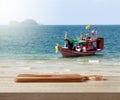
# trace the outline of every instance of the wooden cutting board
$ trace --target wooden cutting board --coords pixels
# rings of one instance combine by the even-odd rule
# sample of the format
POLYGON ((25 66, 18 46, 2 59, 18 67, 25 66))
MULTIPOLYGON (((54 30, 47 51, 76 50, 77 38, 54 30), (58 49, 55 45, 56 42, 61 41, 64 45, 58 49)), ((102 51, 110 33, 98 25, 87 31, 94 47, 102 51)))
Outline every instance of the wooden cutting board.
POLYGON ((17 77, 15 78, 15 82, 83 82, 89 80, 102 80, 102 76, 98 76, 94 75, 90 76, 82 76, 78 74, 21 74, 17 75, 17 77))
POLYGON ((87 80, 87 77, 84 77, 78 74, 20 74, 16 77, 15 81, 18 82, 82 82, 87 80))

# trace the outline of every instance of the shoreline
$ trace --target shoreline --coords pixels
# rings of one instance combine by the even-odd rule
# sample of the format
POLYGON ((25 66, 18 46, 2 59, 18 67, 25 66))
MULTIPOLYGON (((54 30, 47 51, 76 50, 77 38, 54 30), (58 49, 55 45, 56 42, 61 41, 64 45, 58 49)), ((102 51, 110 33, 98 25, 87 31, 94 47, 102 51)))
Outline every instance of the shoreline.
POLYGON ((43 61, 45 62, 41 61, 31 62, 30 61, 28 62, 24 61, 26 62, 14 62, 14 61, 12 62, 8 61, 10 62, 5 61, 3 64, 1 61, 0 66, 0 77, 13 77, 17 75, 18 74, 22 74, 26 73, 31 74, 29 73, 36 74, 40 74, 45 73, 52 74, 56 73, 54 74, 72 74, 89 75, 95 75, 112 76, 120 76, 120 72, 119 67, 118 65, 111 66, 103 65, 100 63, 96 63, 94 64, 93 62, 89 64, 81 64, 78 60, 77 62, 75 61, 70 61, 64 62, 60 61, 52 62, 48 61, 50 62, 43 61))

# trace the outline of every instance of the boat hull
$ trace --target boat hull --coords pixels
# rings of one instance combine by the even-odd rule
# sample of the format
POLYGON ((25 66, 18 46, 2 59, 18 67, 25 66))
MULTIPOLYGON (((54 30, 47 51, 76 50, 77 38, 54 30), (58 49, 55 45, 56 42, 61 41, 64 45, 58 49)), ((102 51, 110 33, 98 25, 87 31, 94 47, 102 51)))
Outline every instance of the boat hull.
POLYGON ((97 52, 102 51, 100 50, 96 50, 84 52, 80 52, 78 51, 72 50, 68 48, 59 47, 59 51, 60 51, 63 57, 72 57, 85 56, 89 56, 93 55, 97 52))

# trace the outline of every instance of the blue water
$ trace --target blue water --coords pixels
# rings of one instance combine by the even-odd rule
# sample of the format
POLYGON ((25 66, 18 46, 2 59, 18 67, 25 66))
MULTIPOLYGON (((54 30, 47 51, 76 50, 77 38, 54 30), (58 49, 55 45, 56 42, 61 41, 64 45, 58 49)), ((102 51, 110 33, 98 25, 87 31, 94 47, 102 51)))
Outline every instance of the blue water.
MULTIPOLYGON (((79 33, 81 32, 85 32, 86 31, 84 27, 86 26, 76 25, 68 25, 70 26, 57 25, 53 26, 45 25, 43 26, 19 27, 1 26, 0 27, 0 59, 46 59, 46 58, 50 59, 54 59, 56 56, 54 46, 55 48, 56 43, 58 43, 61 45, 63 45, 64 33, 67 32, 69 37, 71 38, 75 38, 79 37, 79 33)), ((98 26, 97 26, 99 34, 98 33, 99 37, 104 37, 105 41, 105 46, 104 50, 100 53, 102 55, 97 55, 95 56, 101 57, 106 60, 106 59, 113 60, 111 59, 116 59, 116 60, 120 59, 120 51, 119 53, 120 47, 120 43, 119 39, 120 35, 120 26, 118 25, 100 25, 98 26)), ((59 53, 59 57, 61 56, 59 53)))
POLYGON ((105 43, 104 47, 105 47, 103 51, 93 56, 86 57, 68 58, 62 58, 62 56, 60 53, 56 54, 55 51, 55 47, 56 43, 60 43, 58 44, 62 45, 64 44, 63 38, 64 40, 64 33, 67 32, 69 37, 71 38, 75 38, 79 37, 80 32, 86 33, 85 26, 83 25, 42 25, 40 26, 25 26, 21 27, 9 26, 0 26, 0 60, 44 60, 51 60, 56 61, 56 59, 62 60, 75 61, 73 60, 84 62, 87 60, 91 59, 96 60, 96 59, 102 62, 109 62, 113 63, 114 62, 115 64, 119 63, 120 59, 120 51, 119 53, 120 47, 120 40, 119 42, 120 34, 120 25, 99 25, 97 26, 98 32, 98 36, 100 37, 104 37, 104 41, 105 43))

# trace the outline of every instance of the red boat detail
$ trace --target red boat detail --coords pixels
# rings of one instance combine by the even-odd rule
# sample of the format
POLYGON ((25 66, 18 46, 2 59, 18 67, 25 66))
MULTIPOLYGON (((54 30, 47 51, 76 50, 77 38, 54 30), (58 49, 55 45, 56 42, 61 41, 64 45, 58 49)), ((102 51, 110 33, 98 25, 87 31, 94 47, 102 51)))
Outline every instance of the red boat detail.
MULTIPOLYGON (((86 52, 73 50, 67 47, 64 47, 58 46, 58 49, 61 53, 63 57, 71 57, 84 56, 88 56, 93 55, 97 52, 99 52, 103 50, 104 46, 104 39, 103 38, 99 38, 95 41, 91 41, 94 42, 96 42, 96 47, 95 45, 96 49, 90 50, 86 50, 86 52)), ((90 42, 90 41, 89 40, 89 42, 90 42)), ((87 43, 87 42, 86 41, 86 43, 87 43)))
POLYGON ((71 50, 68 48, 59 47, 59 51, 60 51, 63 57, 71 57, 84 56, 88 56, 93 55, 97 52, 101 51, 102 50, 97 50, 84 52, 80 52, 71 50))

